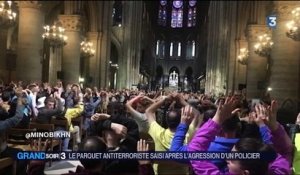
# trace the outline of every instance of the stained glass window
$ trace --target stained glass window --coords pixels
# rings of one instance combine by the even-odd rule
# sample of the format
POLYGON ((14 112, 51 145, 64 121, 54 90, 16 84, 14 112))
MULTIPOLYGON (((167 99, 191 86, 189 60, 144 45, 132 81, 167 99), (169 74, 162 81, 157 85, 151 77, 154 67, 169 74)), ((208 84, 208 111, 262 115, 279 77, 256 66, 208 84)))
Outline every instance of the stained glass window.
POLYGON ((197 1, 195 0, 189 0, 188 12, 187 27, 192 27, 196 26, 196 18, 197 14, 196 5, 197 1))
POLYGON ((113 20, 113 26, 117 26, 121 27, 122 23, 122 2, 115 2, 113 6, 113 10, 112 14, 113 20))
POLYGON ((160 42, 159 39, 156 43, 156 54, 158 57, 159 53, 159 46, 160 42))
POLYGON ((194 59, 195 57, 196 44, 194 40, 192 41, 188 41, 186 47, 186 59, 194 59))
POLYGON ((167 0, 160 0, 158 12, 158 24, 162 26, 166 26, 167 24, 167 18, 168 14, 167 10, 168 6, 172 6, 171 11, 171 27, 174 28, 182 28, 183 26, 183 21, 187 20, 187 28, 188 27, 192 27, 196 26, 197 8, 196 9, 197 0, 191 0, 187 1, 179 0, 174 0, 170 2, 169 4, 167 0), (187 12, 187 19, 184 19, 182 18, 184 17, 186 12, 187 12), (185 10, 184 11, 184 7, 189 9, 185 10))
POLYGON ((181 55, 181 43, 179 41, 178 46, 178 51, 177 54, 178 52, 178 57, 182 56, 181 55))
POLYGON ((195 41, 192 41, 192 57, 195 57, 195 41))
POLYGON ((165 55, 165 43, 166 42, 162 41, 161 40, 160 49, 161 54, 160 54, 163 58, 165 55))
POLYGON ((161 0, 160 2, 158 14, 158 24, 164 26, 166 26, 167 20, 167 1, 165 0, 161 0))
POLYGON ((170 45, 170 57, 174 56, 173 55, 173 42, 171 42, 170 45))
POLYGON ((156 41, 155 50, 155 55, 161 59, 163 59, 165 55, 165 41, 163 40, 158 40, 156 41))
POLYGON ((181 0, 174 0, 173 3, 172 10, 171 23, 171 27, 174 28, 178 28, 183 27, 182 22, 183 24, 183 1, 181 0))

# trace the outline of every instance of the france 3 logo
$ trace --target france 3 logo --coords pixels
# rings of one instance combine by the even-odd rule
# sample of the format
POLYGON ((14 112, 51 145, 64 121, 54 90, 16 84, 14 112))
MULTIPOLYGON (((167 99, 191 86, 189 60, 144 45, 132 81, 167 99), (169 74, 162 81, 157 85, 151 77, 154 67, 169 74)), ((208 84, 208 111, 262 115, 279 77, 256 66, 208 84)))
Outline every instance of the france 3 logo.
POLYGON ((271 28, 275 29, 277 25, 277 16, 275 15, 269 15, 269 17, 268 15, 266 19, 267 23, 267 25, 270 29, 271 28))

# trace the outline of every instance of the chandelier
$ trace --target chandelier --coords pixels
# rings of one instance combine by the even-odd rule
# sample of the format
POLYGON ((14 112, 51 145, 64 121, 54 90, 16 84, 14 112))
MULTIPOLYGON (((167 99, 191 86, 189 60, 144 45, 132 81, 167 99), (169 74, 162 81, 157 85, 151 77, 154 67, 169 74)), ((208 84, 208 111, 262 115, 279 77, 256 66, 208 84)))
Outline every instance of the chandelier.
POLYGON ((93 43, 86 41, 82 41, 80 45, 81 45, 81 53, 83 57, 90 57, 94 56, 95 52, 95 50, 91 47, 93 47, 93 43))
POLYGON ((300 41, 300 29, 299 31, 300 25, 300 7, 298 7, 294 9, 291 13, 292 13, 293 19, 286 24, 286 25, 288 29, 288 31, 286 33, 287 37, 288 37, 296 41, 300 41))
POLYGON ((58 26, 57 27, 55 23, 54 25, 50 27, 49 25, 44 26, 44 30, 45 30, 42 36, 44 40, 47 40, 51 46, 55 48, 56 47, 61 47, 65 45, 66 45, 66 41, 68 38, 65 34, 65 29, 62 27, 58 26))
POLYGON ((0 26, 4 26, 8 27, 14 24, 16 20, 16 11, 15 13, 12 9, 12 1, 2 1, 0 4, 0 26))
POLYGON ((265 34, 258 37, 258 42, 254 45, 255 51, 255 53, 263 57, 269 57, 270 55, 273 43, 270 36, 267 34, 265 34))
POLYGON ((241 47, 240 52, 238 56, 238 62, 243 65, 246 65, 248 60, 249 54, 249 53, 248 49, 244 48, 242 48, 241 47))

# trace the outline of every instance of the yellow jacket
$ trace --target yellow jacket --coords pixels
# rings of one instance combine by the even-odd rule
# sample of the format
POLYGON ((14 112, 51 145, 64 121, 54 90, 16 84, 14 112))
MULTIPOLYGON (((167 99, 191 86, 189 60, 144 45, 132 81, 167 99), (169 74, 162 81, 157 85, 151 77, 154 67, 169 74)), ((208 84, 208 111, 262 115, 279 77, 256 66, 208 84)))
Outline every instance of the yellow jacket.
POLYGON ((78 105, 74 106, 74 108, 69 108, 66 110, 65 117, 67 120, 69 128, 69 131, 72 132, 74 128, 73 127, 71 120, 74 118, 81 117, 81 115, 84 109, 84 107, 83 103, 79 103, 78 105))
POLYGON ((295 175, 299 175, 300 173, 300 133, 296 133, 295 138, 295 149, 294 154, 293 167, 293 171, 295 175))

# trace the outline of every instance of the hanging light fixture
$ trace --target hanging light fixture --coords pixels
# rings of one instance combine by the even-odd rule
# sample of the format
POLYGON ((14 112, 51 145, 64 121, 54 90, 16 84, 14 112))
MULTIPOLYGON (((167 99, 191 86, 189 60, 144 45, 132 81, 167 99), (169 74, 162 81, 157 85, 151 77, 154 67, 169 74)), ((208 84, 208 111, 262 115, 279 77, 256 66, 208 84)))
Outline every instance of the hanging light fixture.
POLYGON ((81 53, 83 57, 90 57, 94 56, 95 52, 95 50, 93 48, 93 43, 89 42, 85 40, 86 41, 82 41, 80 45, 81 45, 81 53))
POLYGON ((242 48, 241 47, 240 52, 238 56, 238 62, 243 65, 246 65, 248 60, 249 54, 249 53, 248 49, 244 48, 242 48))
POLYGON ((273 44, 272 40, 271 39, 270 35, 266 34, 265 34, 263 35, 262 35, 258 37, 258 41, 254 46, 255 49, 255 53, 263 57, 269 57, 270 55, 273 44))
POLYGON ((66 45, 66 40, 67 42, 68 37, 64 34, 65 30, 64 28, 58 25, 57 26, 55 22, 51 27, 48 25, 44 26, 44 29, 45 31, 42 36, 44 40, 47 40, 49 42, 50 46, 54 47, 54 48, 58 47, 62 47, 62 46, 66 45))
POLYGON ((288 31, 286 33, 287 37, 288 37, 296 41, 300 41, 300 7, 295 8, 292 12, 291 11, 293 19, 286 24, 286 25, 288 29, 288 31))
POLYGON ((16 16, 17 16, 16 12, 13 11, 12 6, 12 1, 1 1, 0 6, 0 26, 8 27, 14 24, 16 20, 16 16))

